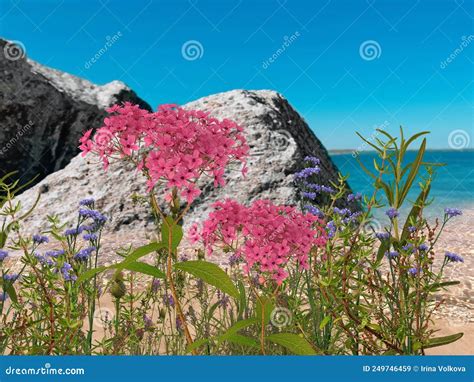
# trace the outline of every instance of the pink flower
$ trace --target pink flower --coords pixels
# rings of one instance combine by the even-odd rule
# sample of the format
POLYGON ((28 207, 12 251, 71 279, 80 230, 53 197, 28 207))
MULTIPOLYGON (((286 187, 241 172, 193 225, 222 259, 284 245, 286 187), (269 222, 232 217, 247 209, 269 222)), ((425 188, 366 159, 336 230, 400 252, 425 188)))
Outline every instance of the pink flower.
POLYGON ((92 139, 90 129, 80 140, 83 156, 91 151, 101 158, 106 169, 111 158, 121 158, 135 162, 138 170, 143 172, 148 178, 147 184, 149 191, 158 185, 164 186, 169 193, 174 187, 190 204, 201 192, 195 184, 202 175, 212 178, 216 187, 225 185, 225 168, 232 163, 240 163, 245 171, 249 148, 242 133, 243 129, 234 122, 227 120, 220 121, 201 111, 183 109, 176 105, 161 105, 156 113, 151 113, 127 102, 121 106, 115 105, 107 110, 112 114, 104 120, 104 126, 98 129, 92 139))
MULTIPOLYGON (((302 269, 308 269, 308 256, 313 248, 325 246, 326 240, 326 234, 319 219, 311 214, 304 214, 298 211, 293 207, 273 205, 269 200, 257 200, 249 207, 244 206, 230 199, 223 202, 214 203, 214 211, 210 213, 209 218, 204 222, 201 234, 206 249, 211 253, 215 250, 232 248, 235 255, 241 256, 245 260, 244 272, 256 271, 260 280, 273 280, 280 285, 289 275, 285 268, 291 263, 302 269)), ((192 240, 196 241, 196 229, 193 227, 192 240)))

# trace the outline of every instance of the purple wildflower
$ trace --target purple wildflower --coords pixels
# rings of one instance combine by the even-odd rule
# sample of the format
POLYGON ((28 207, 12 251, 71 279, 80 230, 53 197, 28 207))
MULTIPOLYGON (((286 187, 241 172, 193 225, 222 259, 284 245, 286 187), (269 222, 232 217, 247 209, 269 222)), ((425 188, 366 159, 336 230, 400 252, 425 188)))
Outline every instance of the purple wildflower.
POLYGON ((445 254, 445 258, 450 262, 464 262, 464 259, 459 255, 455 253, 450 252, 446 252, 445 254))
POLYGON ((88 198, 81 200, 79 203, 80 206, 87 206, 89 207, 94 205, 95 201, 93 198, 88 198))
POLYGON ((324 216, 324 213, 318 208, 314 206, 307 204, 309 205, 305 205, 304 208, 306 210, 313 215, 317 216, 321 218, 325 217, 324 216))
POLYGON ((460 209, 454 208, 445 208, 444 213, 445 211, 445 215, 449 218, 453 218, 453 217, 462 215, 462 211, 460 209))
POLYGON ((385 254, 385 256, 389 259, 394 259, 399 256, 399 252, 395 251, 387 251, 385 254))
POLYGON ((318 166, 320 163, 320 159, 317 158, 313 156, 306 156, 304 159, 305 162, 310 162, 316 166, 318 166))
POLYGON ((79 234, 79 230, 76 228, 71 228, 73 229, 69 229, 64 232, 64 236, 77 236, 79 234))
POLYGON ((95 224, 100 226, 101 225, 105 224, 107 218, 98 211, 89 209, 79 209, 79 215, 82 217, 87 218, 91 218, 94 222, 95 224))
POLYGON ((8 252, 4 250, 0 250, 0 262, 4 261, 8 256, 8 252))
POLYGON ((414 233, 415 232, 417 228, 414 226, 410 226, 409 225, 408 230, 410 233, 414 233))
POLYGON ((362 198, 362 194, 359 192, 358 192, 355 194, 352 193, 347 196, 347 202, 360 201, 362 198))
POLYGON ((96 249, 96 248, 92 246, 87 248, 81 249, 75 256, 74 254, 74 259, 75 259, 79 261, 85 261, 89 258, 93 251, 97 250, 96 249))
POLYGON ((241 260, 240 256, 236 254, 233 254, 229 257, 228 262, 229 266, 231 266, 231 267, 238 264, 241 260))
POLYGON ((399 211, 396 209, 392 207, 393 208, 389 208, 386 212, 386 215, 391 219, 393 219, 399 216, 399 211))
POLYGON ((159 279, 153 279, 151 287, 152 292, 155 293, 158 291, 161 285, 161 283, 159 279))
POLYGON ((35 252, 34 255, 35 257, 41 265, 46 266, 52 266, 54 265, 54 261, 48 256, 35 252))
POLYGON ((145 330, 149 329, 153 326, 153 322, 152 322, 151 318, 150 318, 145 314, 143 314, 143 316, 144 326, 145 330))
POLYGON ((163 297, 163 301, 165 305, 169 306, 174 307, 175 301, 174 303, 174 299, 172 295, 167 295, 163 297))
POLYGON ((0 302, 3 302, 7 300, 8 296, 9 295, 5 292, 0 292, 0 302))
POLYGON ((405 244, 407 245, 402 246, 402 249, 407 252, 413 252, 413 244, 409 243, 405 244))
POLYGON ((60 256, 65 254, 65 251, 63 250, 51 250, 53 251, 49 251, 45 252, 45 256, 52 257, 52 258, 56 258, 60 256))
POLYGON ((335 207, 333 208, 334 212, 339 215, 342 216, 350 215, 351 213, 351 211, 347 208, 339 209, 341 208, 335 207))
POLYGON ((321 173, 320 172, 320 168, 318 167, 308 167, 296 173, 295 176, 296 179, 305 179, 313 175, 321 173))
POLYGON ((48 243, 49 241, 48 237, 36 234, 37 235, 33 235, 33 242, 37 244, 48 243))
POLYGON ((13 282, 17 280, 19 276, 18 274, 4 274, 3 277, 4 280, 7 281, 13 282))
POLYGON ((60 270, 64 280, 67 281, 75 281, 77 278, 77 276, 73 274, 73 268, 70 263, 65 262, 61 268, 60 270))
POLYGON ((89 234, 84 234, 83 236, 84 240, 93 241, 95 241, 99 238, 98 237, 95 233, 87 233, 89 234))
POLYGON ((332 220, 328 222, 326 226, 327 232, 329 238, 333 238, 335 235, 337 229, 335 224, 333 220, 332 220))
POLYGON ((428 250, 429 248, 428 244, 424 243, 423 243, 418 246, 418 250, 424 252, 428 250))
POLYGON ((419 273, 421 273, 421 269, 413 267, 413 268, 408 269, 408 271, 407 271, 411 276, 415 276, 419 273))
POLYGON ((378 232, 374 235, 377 236, 375 237, 382 241, 385 240, 386 240, 390 238, 390 233, 388 232, 378 232))
POLYGON ((315 192, 302 192, 302 196, 305 198, 313 200, 316 199, 317 195, 315 192))

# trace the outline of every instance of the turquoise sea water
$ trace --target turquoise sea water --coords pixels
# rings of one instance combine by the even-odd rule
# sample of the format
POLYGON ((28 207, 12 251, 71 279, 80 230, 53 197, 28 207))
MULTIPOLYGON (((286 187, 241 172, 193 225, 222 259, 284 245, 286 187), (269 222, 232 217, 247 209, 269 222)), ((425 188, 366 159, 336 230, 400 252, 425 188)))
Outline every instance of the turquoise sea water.
MULTIPOLYGON (((472 208, 474 205, 474 150, 455 151, 427 151, 425 155, 425 161, 430 162, 446 163, 446 166, 436 168, 436 177, 432 185, 431 196, 434 200, 428 211, 430 215, 439 215, 445 207, 472 208)), ((348 182, 353 190, 364 194, 371 195, 371 179, 360 167, 356 159, 350 154, 335 154, 331 155, 332 159, 339 169, 342 174, 350 175, 348 182)), ((373 169, 373 160, 377 155, 373 152, 363 152, 359 154, 359 158, 367 168, 373 169)), ((410 200, 415 200, 419 192, 419 188, 417 184, 407 198, 410 200)), ((406 154, 407 163, 415 159, 417 152, 413 151, 406 154)))

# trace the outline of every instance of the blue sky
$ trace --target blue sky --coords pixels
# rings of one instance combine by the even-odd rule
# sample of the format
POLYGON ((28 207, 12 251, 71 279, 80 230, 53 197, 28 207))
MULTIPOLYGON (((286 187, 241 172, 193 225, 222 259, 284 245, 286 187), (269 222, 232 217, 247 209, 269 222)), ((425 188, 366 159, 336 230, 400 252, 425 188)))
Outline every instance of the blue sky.
POLYGON ((429 144, 435 148, 450 148, 449 135, 456 130, 463 131, 473 148, 473 65, 474 59, 473 2, 460 0, 405 1, 355 0, 286 1, 282 0, 167 0, 108 1, 104 0, 38 1, 0 0, 0 36, 23 43, 28 56, 42 63, 86 78, 100 84, 117 79, 124 81, 154 107, 161 103, 183 103, 207 95, 237 88, 254 89, 273 89, 281 92, 304 117, 321 140, 330 149, 356 148, 361 145, 355 130, 371 136, 375 126, 385 125, 391 131, 402 125, 410 132, 427 129, 433 131, 429 144), (185 43, 197 44, 198 56, 182 54, 185 43), (108 39, 114 43, 93 63, 89 62, 104 46, 108 39))

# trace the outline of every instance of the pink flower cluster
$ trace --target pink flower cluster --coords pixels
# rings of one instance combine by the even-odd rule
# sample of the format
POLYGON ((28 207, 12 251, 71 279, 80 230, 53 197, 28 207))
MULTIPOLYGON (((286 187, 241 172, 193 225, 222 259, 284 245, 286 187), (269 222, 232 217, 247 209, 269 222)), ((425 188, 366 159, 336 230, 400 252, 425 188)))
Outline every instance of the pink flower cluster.
POLYGON ((239 162, 243 165, 242 172, 246 171, 246 158, 249 148, 242 133, 243 129, 234 122, 226 119, 219 121, 203 111, 186 110, 175 105, 162 105, 154 114, 129 103, 125 103, 123 106, 115 105, 107 110, 111 115, 104 120, 104 125, 92 136, 92 130, 87 131, 80 140, 80 148, 85 156, 89 152, 95 152, 102 160, 106 170, 111 158, 124 158, 130 160, 147 175, 150 190, 160 181, 170 190, 176 188, 190 204, 201 192, 195 184, 202 174, 209 176, 214 180, 214 186, 224 185, 224 170, 231 163, 239 162))
POLYGON ((326 245, 326 236, 320 220, 312 214, 304 214, 298 211, 293 207, 273 205, 269 200, 257 200, 249 207, 244 206, 235 201, 229 199, 222 202, 218 202, 213 205, 214 209, 204 223, 200 233, 196 224, 191 229, 190 238, 194 243, 202 238, 205 246, 210 254, 217 247, 234 250, 234 255, 245 261, 244 271, 248 273, 254 270, 259 274, 259 281, 263 283, 270 278, 280 284, 289 275, 285 269, 286 265, 291 262, 304 269, 308 268, 308 255, 313 247, 320 247, 326 245))

